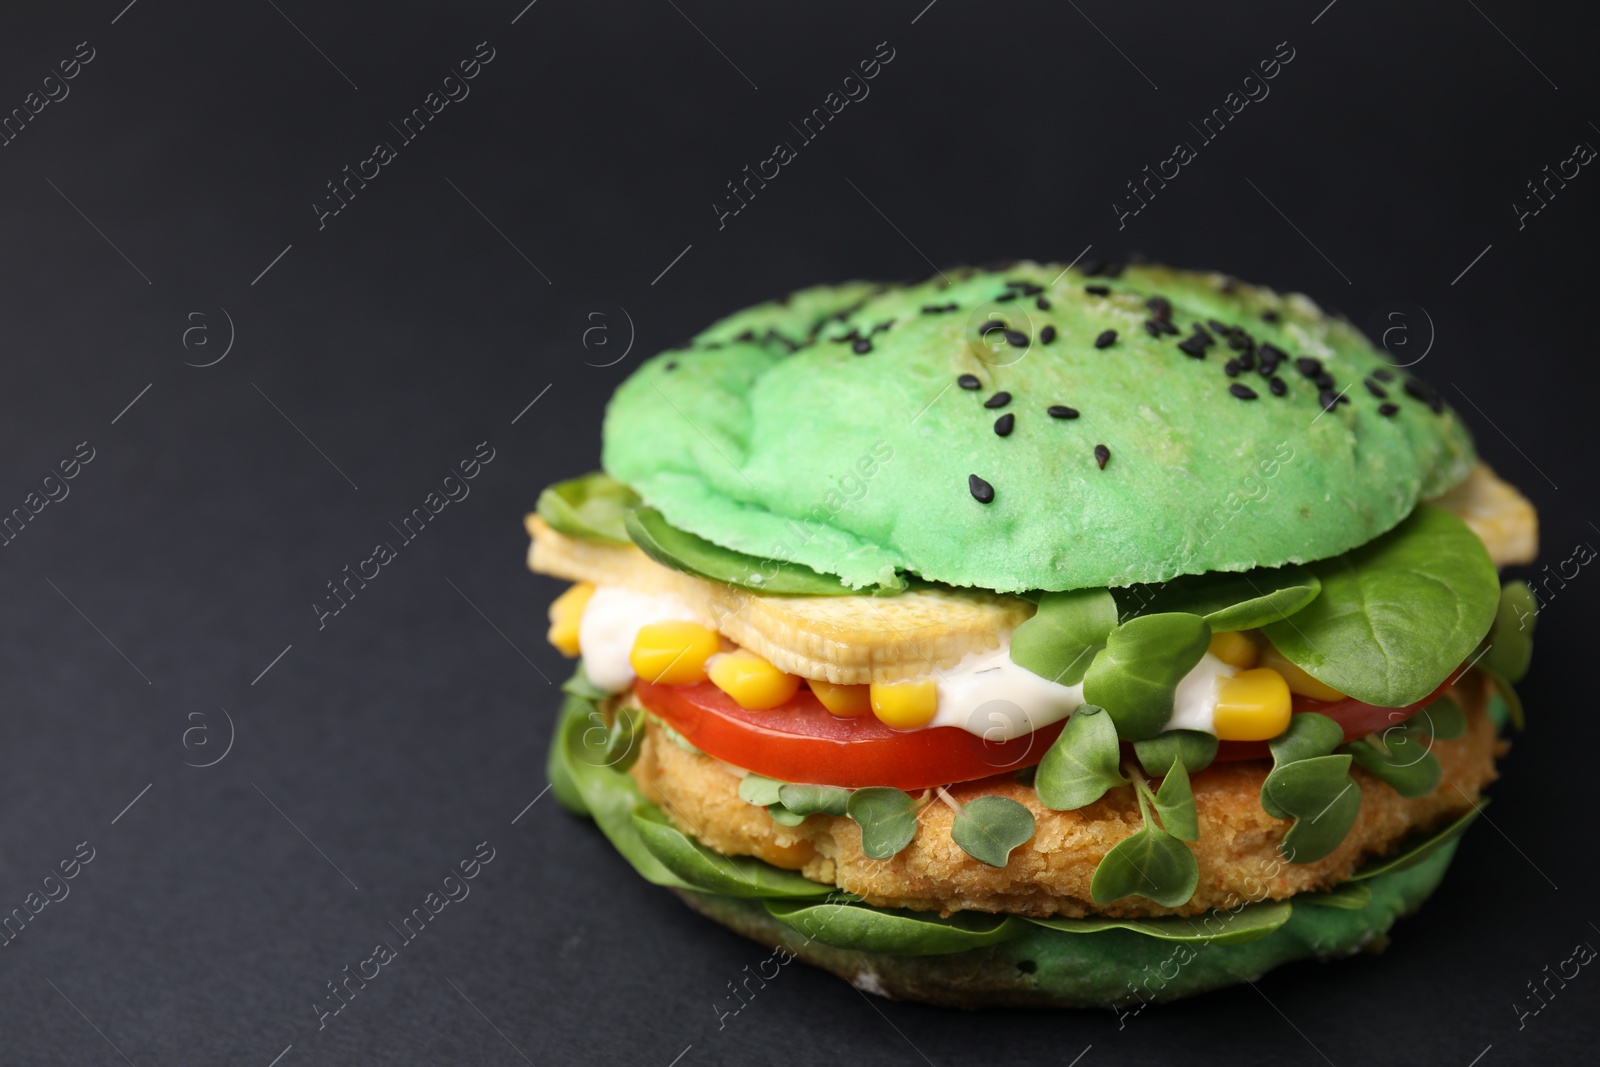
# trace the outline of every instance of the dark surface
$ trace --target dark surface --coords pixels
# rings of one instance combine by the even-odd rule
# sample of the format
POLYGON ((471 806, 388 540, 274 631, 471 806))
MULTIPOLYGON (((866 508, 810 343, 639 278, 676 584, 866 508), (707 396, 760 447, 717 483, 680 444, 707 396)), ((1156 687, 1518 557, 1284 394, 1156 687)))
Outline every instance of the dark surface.
POLYGON ((933 262, 1143 254, 1306 291, 1379 332, 1402 310, 1421 366, 1476 428, 1484 455, 1539 503, 1550 564, 1599 539, 1594 510, 1591 258, 1598 176, 1584 171, 1520 231, 1512 201, 1594 129, 1592 34, 1517 4, 1334 4, 1215 5, 933 5, 801 5, 537 3, 446 5, 189 4, 86 5, 11 5, 0 18, 0 107, 15 107, 85 38, 97 56, 0 154, 6 357, 0 371, 4 509, 16 506, 83 440, 96 458, 1 554, 0 907, 15 908, 84 840, 96 857, 0 954, 0 1062, 254 1064, 337 1063, 520 1064, 603 1063, 934 1062, 1083 1063, 1559 1063, 1592 1057, 1596 974, 1584 972, 1519 1028, 1515 1002, 1582 940, 1596 944, 1589 763, 1597 739, 1590 639, 1600 580, 1584 568, 1550 600, 1526 697, 1534 725, 1506 763, 1489 824, 1470 833, 1446 888, 1381 957, 1289 968, 1259 983, 1117 1022, 1105 1014, 973 1015, 877 1001, 797 964, 719 1030, 728 984, 766 955, 638 880, 591 827, 537 796, 561 661, 542 641, 544 607, 558 585, 525 573, 520 518, 545 482, 594 467, 604 398, 638 360, 737 307, 820 279, 930 274, 933 262), (897 52, 870 89, 720 232, 711 203, 885 39, 897 52), (1296 59, 1124 230, 1109 205, 1285 39, 1296 59), (485 39, 496 59, 322 231, 311 203, 485 39), (494 462, 321 631, 311 604, 486 439, 494 462), (485 839, 495 860, 320 1033, 317 999, 485 839))

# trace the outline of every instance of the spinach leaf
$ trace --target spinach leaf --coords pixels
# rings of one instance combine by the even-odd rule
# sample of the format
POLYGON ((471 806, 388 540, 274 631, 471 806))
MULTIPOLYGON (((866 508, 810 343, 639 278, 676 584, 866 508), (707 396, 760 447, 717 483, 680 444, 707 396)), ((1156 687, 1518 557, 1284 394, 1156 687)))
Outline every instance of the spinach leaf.
POLYGON ((1004 868, 1012 851, 1032 837, 1035 829, 1035 818, 1026 807, 1014 800, 999 795, 980 796, 962 806, 954 819, 951 830, 952 840, 968 854, 991 867, 1004 868))
POLYGON ((1291 715, 1289 729, 1268 744, 1274 759, 1274 770, 1269 775, 1261 790, 1260 801, 1264 810, 1274 818, 1285 819, 1291 816, 1272 801, 1269 789, 1273 775, 1286 766, 1297 761, 1332 754, 1343 739, 1343 728, 1333 720, 1317 713, 1308 712, 1291 715))
POLYGON ((860 826, 863 853, 871 859, 887 859, 907 847, 916 835, 918 803, 904 791, 888 787, 867 787, 853 791, 847 804, 847 815, 860 826))
POLYGON ((626 513, 640 502, 633 490, 602 472, 596 472, 549 486, 537 497, 536 512, 553 530, 574 538, 626 544, 630 540, 623 523, 626 513))
POLYGON ((1144 825, 1142 829, 1117 844, 1102 858, 1091 880, 1091 898, 1095 903, 1104 905, 1130 895, 1143 896, 1167 907, 1175 907, 1188 901, 1197 887, 1199 874, 1197 861, 1192 851, 1178 839, 1152 823, 1149 811, 1148 788, 1136 780, 1136 793, 1144 825))
POLYGON ((794 872, 780 869, 751 857, 728 857, 702 846, 674 826, 663 812, 653 804, 640 803, 631 812, 632 822, 644 845, 667 869, 696 889, 733 897, 781 898, 826 896, 834 887, 811 881, 794 872))
POLYGON ((1245 905, 1235 912, 1213 912, 1207 915, 1120 919, 1095 916, 1080 918, 1056 917, 1026 919, 1032 924, 1066 933, 1091 934, 1114 929, 1128 930, 1165 941, 1224 945, 1247 943, 1267 936, 1287 922, 1292 912, 1291 901, 1266 901, 1245 905))
POLYGON ((1495 618, 1499 596, 1498 576, 1483 544, 1456 516, 1424 504, 1392 531, 1343 555, 1309 565, 1322 584, 1321 594, 1294 617, 1264 626, 1265 634, 1283 655, 1318 680, 1363 702, 1386 707, 1401 707, 1422 700, 1477 647, 1495 618))
POLYGON ((1119 591, 1119 604, 1125 616, 1172 612, 1187 613, 1203 617, 1214 633, 1259 628, 1300 611, 1316 598, 1321 586, 1316 576, 1303 566, 1293 565, 1277 568, 1262 568, 1240 573, 1211 572, 1206 574, 1181 576, 1159 586, 1137 586, 1119 591))
POLYGON ((634 708, 619 706, 614 710, 612 723, 608 731, 601 755, 606 765, 620 772, 628 770, 636 761, 640 753, 643 714, 634 708))
POLYGON ((1128 779, 1119 771, 1120 749, 1115 725, 1102 708, 1085 703, 1076 709, 1038 766, 1033 783, 1041 803, 1054 811, 1076 810, 1099 799, 1111 787, 1128 784, 1128 779))
POLYGON ((1342 842, 1353 825, 1361 803, 1361 790, 1348 773, 1352 758, 1348 753, 1303 759, 1274 769, 1262 787, 1263 809, 1268 797, 1276 809, 1295 820, 1278 849, 1290 862, 1308 863, 1324 857, 1342 842))
POLYGON ((906 581, 897 578, 893 584, 865 589, 849 589, 838 577, 821 573, 801 564, 758 557, 723 547, 670 525, 654 508, 638 508, 628 513, 625 521, 627 533, 638 547, 658 563, 695 576, 763 594, 838 596, 895 594, 906 590, 906 581))
POLYGON ((1177 758, 1191 775, 1200 772, 1210 765, 1218 750, 1219 741, 1214 735, 1201 731, 1179 729, 1164 731, 1151 738, 1134 742, 1134 751, 1145 773, 1152 776, 1160 776, 1177 758))
POLYGON ((1065 592, 1042 593, 1036 614, 1019 626, 1012 636, 1010 655, 1013 662, 1046 679, 1068 686, 1080 683, 1092 660, 1104 645, 1108 634, 1117 626, 1117 608, 1110 592, 1104 589, 1087 589, 1065 592))
POLYGON ((1510 681, 1494 672, 1486 671, 1495 690, 1505 703, 1511 723, 1519 731, 1525 729, 1525 713, 1522 701, 1510 681))
POLYGON ((1537 617, 1538 603, 1530 587, 1523 581, 1512 581, 1502 587, 1494 624, 1490 636, 1490 645, 1481 662, 1486 669, 1502 676, 1512 683, 1518 682, 1525 676, 1531 661, 1533 632, 1537 617))
POLYGON ((1142 740, 1160 732, 1172 715, 1175 686, 1206 652, 1211 631, 1203 619, 1190 614, 1172 613, 1139 616, 1112 630, 1103 649, 1093 660, 1083 680, 1084 699, 1106 709, 1124 740, 1142 740))
POLYGON ((1370 863, 1351 876, 1351 881, 1361 881, 1394 871, 1406 869, 1420 862, 1440 847, 1456 839, 1473 822, 1490 802, 1489 797, 1479 797, 1474 807, 1457 818, 1436 829, 1408 836, 1395 854, 1370 863))
POLYGON ((1381 745, 1362 739, 1341 746, 1340 751, 1351 755, 1355 763, 1388 784, 1402 796, 1410 798, 1421 797, 1431 792, 1439 783, 1442 773, 1438 760, 1419 740, 1408 738, 1401 730, 1384 735, 1381 745))
POLYGON ((1180 758, 1175 758, 1152 800, 1164 830, 1183 841, 1196 842, 1199 837, 1197 814, 1188 772, 1180 758))
POLYGON ((1358 882, 1346 882, 1324 892, 1295 895, 1293 899, 1297 906, 1301 904, 1345 910, 1360 910, 1365 908, 1371 900, 1372 893, 1369 887, 1358 882))
POLYGON ((752 772, 747 774, 741 779, 738 791, 740 798, 748 803, 764 807, 780 802, 780 790, 784 783, 752 772))
POLYGON ((801 816, 817 813, 839 816, 846 815, 851 791, 842 787, 828 785, 784 784, 778 791, 779 802, 789 811, 801 816))
POLYGON ((806 820, 807 815, 791 811, 779 802, 766 806, 766 809, 773 820, 783 826, 792 827, 802 824, 806 820))
POLYGON ((812 903, 771 900, 764 905, 770 915, 812 940, 845 949, 896 956, 947 955, 993 944, 1021 935, 1028 925, 1017 917, 964 911, 943 919, 930 912, 882 909, 854 903, 812 903))

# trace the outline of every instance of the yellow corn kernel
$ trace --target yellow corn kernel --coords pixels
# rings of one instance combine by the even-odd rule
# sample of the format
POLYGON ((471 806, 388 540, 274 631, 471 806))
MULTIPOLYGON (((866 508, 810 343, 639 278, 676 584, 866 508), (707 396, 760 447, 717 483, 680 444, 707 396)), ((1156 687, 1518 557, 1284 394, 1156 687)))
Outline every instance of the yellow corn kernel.
POLYGON ((1264 741, 1277 737, 1288 728, 1291 712, 1291 694, 1284 677, 1276 671, 1268 668, 1255 668, 1219 681, 1217 702, 1213 715, 1213 731, 1220 740, 1235 741, 1264 741))
POLYGON ((880 721, 894 729, 913 729, 925 726, 935 717, 938 704, 937 684, 932 677, 885 683, 870 683, 870 702, 872 711, 880 721))
POLYGON ((684 685, 699 683, 707 680, 706 661, 721 650, 717 632, 695 623, 683 621, 666 621, 647 624, 640 628, 630 654, 630 665, 640 678, 653 684, 684 685))
POLYGON ((546 638, 563 655, 570 658, 580 656, 579 626, 583 612, 595 589, 593 583, 579 582, 572 586, 553 601, 548 612, 550 623, 546 638))
POLYGON ((1269 645, 1260 653, 1259 662, 1262 667, 1269 667, 1283 676, 1291 692, 1316 700, 1325 701, 1339 701, 1345 699, 1345 694, 1317 680, 1282 655, 1275 647, 1269 645))
POLYGON ((1256 643, 1243 631, 1216 632, 1211 638, 1208 650, 1211 655, 1240 670, 1247 670, 1256 666, 1259 653, 1256 643))
POLYGON ((813 679, 809 683, 812 692, 828 711, 836 717, 859 717, 872 711, 869 685, 851 684, 839 684, 813 679))
POLYGON ((794 696, 800 685, 799 677, 779 670, 766 660, 747 650, 740 649, 712 656, 705 666, 711 681, 743 708, 750 710, 766 710, 784 703, 794 696))

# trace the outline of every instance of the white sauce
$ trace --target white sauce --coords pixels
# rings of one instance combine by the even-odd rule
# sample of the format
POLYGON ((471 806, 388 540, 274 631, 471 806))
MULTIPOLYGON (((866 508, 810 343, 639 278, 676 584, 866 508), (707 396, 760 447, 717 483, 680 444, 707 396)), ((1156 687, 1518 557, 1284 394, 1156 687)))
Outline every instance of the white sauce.
MULTIPOLYGON (((1011 662, 1008 641, 996 650, 968 654, 953 668, 935 672, 940 705, 930 726, 953 726, 995 742, 1014 738, 1067 718, 1083 701, 1082 685, 1067 686, 1052 682, 1011 662)), ((640 627, 651 622, 674 620, 708 623, 686 603, 672 596, 640 593, 619 587, 597 587, 586 607, 578 629, 584 668, 592 683, 613 693, 629 687, 635 675, 628 658, 640 627)), ((1236 674, 1238 670, 1207 652, 1176 688, 1173 714, 1165 730, 1188 729, 1212 733, 1219 680, 1236 674)))

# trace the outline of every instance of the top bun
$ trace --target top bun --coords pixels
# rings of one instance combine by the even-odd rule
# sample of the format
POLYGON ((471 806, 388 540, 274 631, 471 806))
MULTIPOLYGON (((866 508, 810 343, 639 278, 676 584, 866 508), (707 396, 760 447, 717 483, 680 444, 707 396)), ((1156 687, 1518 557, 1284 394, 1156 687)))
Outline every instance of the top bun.
POLYGON ((617 390, 605 419, 603 465, 674 525, 722 546, 839 576, 851 588, 890 582, 894 572, 995 591, 1059 590, 1163 581, 1178 575, 1284 565, 1339 555, 1391 529, 1419 503, 1464 479, 1474 460, 1470 435, 1432 388, 1386 362, 1349 322, 1325 315, 1310 299, 1244 285, 1225 276, 1148 266, 1071 268, 1026 262, 991 269, 955 271, 916 285, 848 284, 810 289, 726 317, 685 346, 650 359, 617 390))

